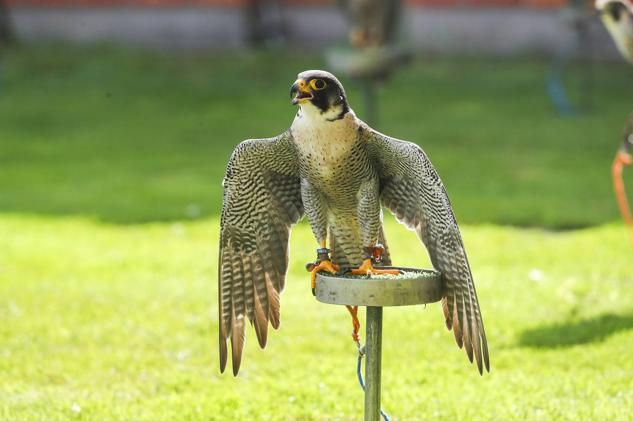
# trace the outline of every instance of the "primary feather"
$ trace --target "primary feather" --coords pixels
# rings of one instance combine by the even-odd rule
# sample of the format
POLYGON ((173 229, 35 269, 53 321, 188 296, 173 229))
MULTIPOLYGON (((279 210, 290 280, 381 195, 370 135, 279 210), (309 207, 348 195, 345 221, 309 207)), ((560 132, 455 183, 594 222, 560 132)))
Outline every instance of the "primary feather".
POLYGON ((299 220, 304 213, 300 195, 300 183, 297 173, 298 163, 289 132, 275 138, 244 141, 236 148, 229 162, 224 180, 224 199, 221 219, 219 273, 220 367, 224 372, 228 356, 227 339, 231 340, 233 373, 238 374, 244 340, 245 316, 254 325, 260 347, 266 347, 268 322, 275 328, 279 328, 279 294, 283 288, 287 269, 288 243, 291 225, 299 220))
POLYGON ((457 223, 449 199, 442 182, 430 161, 420 147, 412 143, 393 139, 364 126, 362 132, 366 139, 370 158, 376 166, 380 175, 380 191, 382 203, 391 210, 399 221, 415 231, 426 247, 434 267, 443 274, 443 293, 442 304, 447 328, 454 330, 456 342, 460 348, 464 346, 471 363, 474 353, 480 374, 483 366, 489 371, 489 357, 486 337, 470 268, 457 223))

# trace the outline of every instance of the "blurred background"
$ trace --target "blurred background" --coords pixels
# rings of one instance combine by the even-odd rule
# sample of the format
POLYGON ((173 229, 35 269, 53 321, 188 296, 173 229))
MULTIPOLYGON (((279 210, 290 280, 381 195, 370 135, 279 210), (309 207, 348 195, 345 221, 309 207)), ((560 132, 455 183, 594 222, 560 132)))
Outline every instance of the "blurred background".
MULTIPOLYGON (((343 81, 356 114, 391 136, 416 142, 427 152, 444 181, 461 226, 477 286, 491 350, 492 374, 480 378, 444 330, 439 305, 385 311, 383 406, 397 419, 629 419, 625 408, 632 408, 633 300, 631 254, 613 196, 609 169, 627 117, 633 109, 633 70, 622 60, 590 2, 557 0, 410 0, 398 2, 303 0, 0 0, 0 373, 0 418, 211 419, 349 420, 362 418, 362 395, 354 377, 355 351, 346 310, 314 302, 303 265, 314 258, 315 243, 304 220, 293 233, 289 276, 282 299, 282 328, 270 335, 267 350, 258 350, 250 327, 240 377, 219 376, 217 361, 217 250, 222 177, 231 151, 243 139, 274 136, 288 129, 295 112, 288 92, 298 73, 315 67, 333 71, 343 81)), ((416 238, 386 215, 387 233, 396 264, 422 267, 431 265, 416 238)))
MULTIPOLYGON (((9 7, 16 36, 25 41, 55 40, 82 43, 104 42, 166 50, 228 51, 257 46, 282 47, 313 51, 346 41, 349 26, 342 9, 348 10, 355 1, 311 0, 4 0, 5 8, 9 7)), ((421 52, 443 54, 481 54, 514 56, 527 53, 552 54, 574 42, 579 30, 586 30, 591 41, 602 45, 598 52, 600 56, 613 58, 617 55, 596 15, 592 17, 593 3, 578 0, 406 0, 401 3, 405 10, 401 24, 412 47, 421 52)), ((577 55, 588 56, 590 46, 586 45, 577 55)))
POLYGON ((0 85, 2 141, 6 158, 0 178, 5 193, 0 201, 0 210, 92 215, 104 220, 134 222, 217 215, 221 194, 219 182, 231 149, 244 138, 274 136, 288 127, 294 114, 287 100, 289 86, 298 72, 307 68, 327 68, 344 79, 357 113, 391 135, 419 142, 435 161, 451 190, 460 220, 558 228, 581 227, 610 221, 617 217, 605 166, 620 140, 620 131, 630 107, 626 89, 632 77, 589 2, 567 3, 561 0, 509 1, 505 0, 373 2, 392 6, 364 10, 352 1, 94 1, 3 0, 0 24, 4 48, 0 85), (106 201, 97 193, 106 190, 115 194, 106 201), (532 206, 529 201, 548 204, 532 206))

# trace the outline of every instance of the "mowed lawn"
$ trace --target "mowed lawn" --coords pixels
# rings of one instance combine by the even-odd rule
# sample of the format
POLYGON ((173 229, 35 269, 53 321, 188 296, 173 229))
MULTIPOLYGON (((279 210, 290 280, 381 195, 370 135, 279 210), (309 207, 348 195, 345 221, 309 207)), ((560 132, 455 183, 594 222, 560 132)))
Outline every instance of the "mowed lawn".
MULTIPOLYGON (((0 87, 0 419, 66 419, 361 420, 363 396, 355 378, 356 349, 350 338, 350 319, 344 308, 316 303, 303 265, 314 257, 315 243, 304 220, 292 234, 290 271, 282 299, 282 326, 270 335, 268 348, 261 352, 250 327, 240 376, 219 375, 217 349, 217 245, 222 173, 231 150, 243 138, 275 135, 289 126, 293 113, 287 91, 299 70, 325 66, 319 57, 265 54, 211 57, 150 54, 104 48, 77 49, 23 47, 6 55, 0 87)), ((558 118, 543 91, 548 62, 536 60, 426 59, 398 73, 381 91, 381 130, 395 136, 417 141, 426 149, 442 176, 457 211, 474 274, 489 341, 492 372, 481 377, 445 329, 439 304, 384 310, 383 405, 394 419, 629 419, 633 401, 633 279, 631 253, 612 198, 608 168, 620 138, 621 125, 633 105, 625 89, 633 79, 630 69, 613 63, 595 66, 593 110, 573 118, 558 118)), ((397 265, 430 266, 415 236, 387 216, 387 233, 397 265)), ((569 83, 574 93, 580 67, 572 67, 569 83)), ((353 84, 348 84, 353 107, 360 98, 353 84)))
MULTIPOLYGON (((280 330, 270 335, 267 350, 259 351, 253 330, 249 328, 241 375, 219 374, 217 350, 217 289, 215 281, 218 220, 125 226, 107 225, 84 219, 16 216, 0 218, 0 343, 0 419, 82 417, 86 419, 352 420, 361 418, 363 397, 355 377, 356 349, 349 336, 351 325, 346 309, 315 302, 303 264, 314 256, 308 228, 302 225, 292 238, 293 253, 287 287, 282 297, 282 322, 280 330)), ((468 225, 463 232, 469 250, 490 345, 492 373, 481 378, 445 329, 439 304, 384 310, 383 403, 396 419, 627 419, 633 406, 633 297, 630 249, 623 245, 621 227, 613 226, 556 234, 543 231, 468 225)), ((412 235, 390 221, 387 230, 399 239, 392 246, 400 264, 424 266, 423 252, 412 235)))

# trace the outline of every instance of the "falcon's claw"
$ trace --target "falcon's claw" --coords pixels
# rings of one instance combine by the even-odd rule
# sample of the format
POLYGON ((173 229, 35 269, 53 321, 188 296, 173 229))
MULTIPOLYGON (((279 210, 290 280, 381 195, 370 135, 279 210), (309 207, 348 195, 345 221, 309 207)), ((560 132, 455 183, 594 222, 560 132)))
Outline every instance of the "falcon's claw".
POLYGON ((364 260, 362 264, 359 268, 351 270, 351 274, 356 275, 363 275, 382 274, 399 275, 401 272, 397 269, 377 269, 373 267, 372 260, 373 259, 369 258, 364 260))
POLYGON ((337 265, 332 263, 331 260, 323 260, 315 264, 309 266, 312 266, 307 268, 311 273, 311 287, 313 295, 315 295, 316 287, 316 275, 318 272, 325 271, 334 274, 338 273, 340 271, 340 267, 337 265))

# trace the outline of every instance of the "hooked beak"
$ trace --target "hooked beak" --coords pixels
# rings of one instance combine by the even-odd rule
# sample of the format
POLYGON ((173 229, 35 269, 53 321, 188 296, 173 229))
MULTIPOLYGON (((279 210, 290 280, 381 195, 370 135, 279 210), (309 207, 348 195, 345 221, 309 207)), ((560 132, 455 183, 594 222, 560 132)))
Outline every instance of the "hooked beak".
POLYGON ((292 85, 290 94, 292 99, 292 104, 295 105, 311 100, 313 98, 313 94, 308 85, 303 79, 299 79, 292 85))

